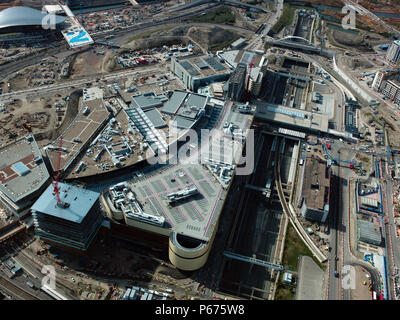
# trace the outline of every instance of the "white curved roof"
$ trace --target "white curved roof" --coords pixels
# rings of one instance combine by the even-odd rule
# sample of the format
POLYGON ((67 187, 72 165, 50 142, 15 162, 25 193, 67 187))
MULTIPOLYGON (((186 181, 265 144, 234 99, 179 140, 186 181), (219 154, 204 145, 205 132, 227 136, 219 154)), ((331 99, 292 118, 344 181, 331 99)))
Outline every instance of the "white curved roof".
MULTIPOLYGON (((32 8, 20 6, 8 8, 0 11, 0 28, 3 28, 17 26, 33 26, 42 25, 43 18, 48 14, 43 12, 32 8)), ((56 21, 55 19, 56 24, 63 23, 66 17, 58 16, 56 14, 56 21)))

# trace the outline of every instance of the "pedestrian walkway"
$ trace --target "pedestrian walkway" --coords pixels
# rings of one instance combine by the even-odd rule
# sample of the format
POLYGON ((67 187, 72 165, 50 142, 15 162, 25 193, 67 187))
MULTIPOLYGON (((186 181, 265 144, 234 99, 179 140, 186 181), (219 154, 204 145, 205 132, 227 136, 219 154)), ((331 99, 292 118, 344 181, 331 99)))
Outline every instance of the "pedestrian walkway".
POLYGON ((295 300, 322 300, 322 293, 324 273, 322 269, 315 263, 311 257, 305 256, 301 256, 299 259, 298 281, 295 300))

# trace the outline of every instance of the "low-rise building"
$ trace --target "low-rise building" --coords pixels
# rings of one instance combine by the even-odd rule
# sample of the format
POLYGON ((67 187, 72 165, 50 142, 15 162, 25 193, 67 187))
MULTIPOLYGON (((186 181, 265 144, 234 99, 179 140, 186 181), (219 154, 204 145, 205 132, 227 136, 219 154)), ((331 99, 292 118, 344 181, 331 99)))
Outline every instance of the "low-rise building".
POLYGON ((50 145, 46 147, 46 154, 49 159, 53 173, 59 169, 62 175, 69 174, 79 161, 80 156, 85 152, 95 137, 99 134, 109 121, 112 115, 108 110, 103 100, 103 91, 99 88, 83 89, 83 96, 81 101, 80 110, 78 114, 69 127, 50 145), (59 157, 59 142, 63 136, 61 152, 61 157, 59 157))
POLYGON ((380 246, 382 242, 382 238, 380 229, 379 225, 376 224, 368 221, 362 220, 358 220, 358 237, 360 241, 370 244, 378 246, 380 246))
POLYGON ((0 149, 0 201, 12 212, 19 218, 29 213, 29 207, 45 188, 50 177, 47 169, 33 135, 28 135, 20 139, 1 148, 0 149))
POLYGON ((239 39, 235 41, 231 44, 231 48, 234 50, 236 50, 242 48, 246 43, 246 39, 242 38, 239 38, 239 39))
POLYGON ((184 84, 187 90, 188 89, 196 92, 199 87, 208 85, 214 82, 226 81, 230 75, 230 71, 223 62, 218 61, 219 59, 211 55, 187 55, 189 56, 177 57, 171 57, 171 70, 184 84))

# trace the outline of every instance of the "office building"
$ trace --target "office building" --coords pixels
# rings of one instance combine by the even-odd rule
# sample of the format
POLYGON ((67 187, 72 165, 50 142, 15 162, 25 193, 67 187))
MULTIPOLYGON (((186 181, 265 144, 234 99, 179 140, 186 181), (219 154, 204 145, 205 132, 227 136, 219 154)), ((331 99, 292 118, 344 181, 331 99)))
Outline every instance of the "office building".
POLYGON ((187 89, 197 92, 198 87, 209 85, 215 82, 226 81, 230 75, 230 71, 223 63, 219 62, 217 58, 211 55, 188 55, 190 56, 176 57, 171 58, 171 70, 184 84, 187 89))
POLYGON ((245 87, 246 82, 247 66, 244 64, 240 63, 232 74, 228 81, 227 90, 227 97, 232 100, 237 101, 241 101, 245 92, 246 88, 245 87))
POLYGON ((64 205, 60 205, 54 192, 54 186, 50 185, 34 204, 31 209, 34 220, 35 234, 41 239, 58 246, 81 252, 87 250, 97 233, 102 223, 103 219, 99 206, 99 198, 100 194, 95 192, 68 184, 62 183, 58 183, 60 200, 64 205))
POLYGON ((394 40, 389 47, 386 55, 386 59, 390 64, 394 65, 398 65, 400 61, 400 40, 394 40))

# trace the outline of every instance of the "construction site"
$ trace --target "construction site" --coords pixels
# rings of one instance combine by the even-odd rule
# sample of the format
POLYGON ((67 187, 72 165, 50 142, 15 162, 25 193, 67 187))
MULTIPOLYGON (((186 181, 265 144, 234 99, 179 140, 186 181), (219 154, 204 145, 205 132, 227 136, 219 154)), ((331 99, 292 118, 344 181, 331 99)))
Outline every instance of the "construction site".
POLYGON ((0 145, 13 141, 17 137, 30 133, 34 134, 40 146, 46 144, 52 137, 52 136, 65 120, 71 119, 70 112, 67 112, 68 108, 68 95, 63 97, 60 92, 59 94, 44 97, 17 99, 0 104, 0 119, 2 135, 0 137, 0 145))

